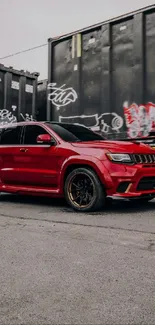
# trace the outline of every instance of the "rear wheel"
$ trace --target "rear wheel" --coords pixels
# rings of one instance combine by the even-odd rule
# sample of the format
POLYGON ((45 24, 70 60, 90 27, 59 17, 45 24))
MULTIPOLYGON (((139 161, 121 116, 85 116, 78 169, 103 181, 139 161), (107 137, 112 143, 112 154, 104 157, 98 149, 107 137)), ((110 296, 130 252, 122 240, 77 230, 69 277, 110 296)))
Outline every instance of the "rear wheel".
POLYGON ((106 194, 100 181, 97 176, 95 172, 89 169, 85 168, 78 168, 74 170, 67 176, 64 187, 65 197, 70 206, 74 209, 78 211, 84 212, 95 211, 100 210, 105 204, 106 198, 106 194))

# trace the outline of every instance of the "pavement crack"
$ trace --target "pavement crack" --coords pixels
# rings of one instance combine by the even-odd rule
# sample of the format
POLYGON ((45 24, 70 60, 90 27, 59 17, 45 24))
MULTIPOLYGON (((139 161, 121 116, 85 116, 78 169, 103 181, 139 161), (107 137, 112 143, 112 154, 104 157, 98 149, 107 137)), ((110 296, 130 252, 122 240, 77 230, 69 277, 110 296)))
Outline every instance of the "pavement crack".
MULTIPOLYGON (((125 231, 136 233, 140 233, 149 234, 155 235, 155 232, 153 231, 147 231, 130 228, 119 227, 102 225, 88 224, 81 223, 75 222, 71 222, 67 221, 43 219, 31 217, 27 217, 21 216, 22 217, 16 216, 12 216, 5 214, 0 214, 0 216, 9 218, 13 219, 28 220, 43 222, 46 222, 56 224, 62 224, 66 225, 79 226, 95 228, 106 229, 125 231)), ((150 250, 153 245, 154 245, 149 244, 150 250)))

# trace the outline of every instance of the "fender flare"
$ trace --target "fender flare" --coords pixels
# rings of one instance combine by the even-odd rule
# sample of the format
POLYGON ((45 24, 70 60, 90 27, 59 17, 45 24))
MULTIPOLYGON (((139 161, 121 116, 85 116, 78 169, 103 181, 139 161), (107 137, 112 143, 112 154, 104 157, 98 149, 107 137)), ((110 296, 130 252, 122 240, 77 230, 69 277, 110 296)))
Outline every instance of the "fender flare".
POLYGON ((64 192, 63 191, 64 185, 64 178, 68 167, 74 165, 79 165, 80 168, 80 165, 87 165, 93 169, 95 171, 102 183, 102 184, 106 186, 107 181, 107 177, 109 182, 110 178, 109 180, 110 176, 106 168, 102 162, 97 158, 92 156, 83 155, 82 157, 80 156, 72 156, 66 159, 63 163, 60 173, 59 183, 60 185, 60 191, 64 192))

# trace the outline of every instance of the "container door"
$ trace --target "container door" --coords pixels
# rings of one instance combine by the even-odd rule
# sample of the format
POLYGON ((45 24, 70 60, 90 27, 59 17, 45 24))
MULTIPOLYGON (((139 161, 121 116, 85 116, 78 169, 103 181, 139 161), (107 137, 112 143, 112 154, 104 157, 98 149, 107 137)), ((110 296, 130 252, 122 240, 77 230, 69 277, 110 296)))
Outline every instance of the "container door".
POLYGON ((102 68, 101 63, 101 28, 82 34, 82 47, 81 70, 81 110, 80 122, 88 127, 94 128, 98 127, 98 119, 100 115, 101 111, 101 72, 102 68))
POLYGON ((134 99, 133 96, 133 66, 134 62, 133 60, 134 56, 133 47, 133 19, 130 19, 123 22, 117 23, 111 26, 112 30, 111 32, 112 36, 112 57, 111 68, 112 72, 111 97, 111 128, 110 132, 114 138, 115 137, 126 136, 126 124, 128 121, 128 108, 132 103, 134 99))
POLYGON ((19 100, 19 77, 8 72, 4 73, 1 70, 0 75, 0 125, 6 125, 8 124, 17 122, 18 118, 19 100))
POLYGON ((37 121, 46 121, 47 119, 47 112, 46 108, 47 104, 47 81, 43 81, 43 82, 38 84, 37 89, 37 98, 36 113, 36 117, 37 121))
POLYGON ((145 62, 145 77, 144 81, 145 89, 145 110, 147 118, 147 120, 146 118, 148 128, 147 128, 149 132, 154 131, 155 131, 155 12, 151 12, 145 16, 145 29, 146 33, 145 38, 145 51, 146 49, 145 57, 146 61, 145 62))
POLYGON ((56 41, 52 47, 52 56, 51 60, 52 68, 52 77, 48 85, 48 99, 51 104, 51 120, 60 121, 60 122, 65 120, 65 118, 69 119, 73 116, 79 115, 80 100, 79 83, 79 79, 80 67, 77 54, 77 36, 73 36, 69 38, 58 43, 56 41))
POLYGON ((20 116, 20 120, 23 121, 30 121, 35 120, 35 100, 34 102, 35 96, 35 91, 34 82, 36 82, 32 79, 23 77, 21 79, 21 99, 20 116))
POLYGON ((19 111, 19 100, 20 84, 20 77, 17 75, 12 75, 11 87, 10 96, 9 106, 8 109, 14 117, 14 120, 18 121, 19 111))

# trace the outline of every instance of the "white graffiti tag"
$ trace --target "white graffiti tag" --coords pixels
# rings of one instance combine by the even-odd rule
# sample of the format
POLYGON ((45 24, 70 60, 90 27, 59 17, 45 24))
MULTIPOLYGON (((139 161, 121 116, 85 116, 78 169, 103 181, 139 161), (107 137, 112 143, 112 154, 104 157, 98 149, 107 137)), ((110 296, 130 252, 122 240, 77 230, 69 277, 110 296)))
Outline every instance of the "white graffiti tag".
POLYGON ((123 122, 124 124, 123 118, 117 114, 113 112, 111 113, 104 113, 100 115, 97 114, 91 115, 71 116, 67 117, 59 116, 59 122, 65 122, 79 124, 87 127, 93 130, 93 131, 106 133, 106 134, 110 132, 110 130, 119 133, 121 128, 123 127, 123 122))
POLYGON ((100 131, 105 133, 109 133, 110 131, 111 130, 116 132, 119 133, 119 131, 122 127, 124 122, 123 123, 123 118, 116 113, 114 112, 110 112, 112 113, 105 113, 101 114, 98 118, 98 126, 100 131))
POLYGON ((0 111, 0 124, 1 126, 4 125, 15 123, 17 122, 17 120, 16 116, 13 115, 11 111, 10 113, 7 109, 3 109, 1 110, 0 111))
POLYGON ((58 84, 54 83, 50 83, 49 85, 48 83, 48 90, 49 90, 53 91, 48 95, 48 100, 52 102, 52 104, 56 106, 58 111, 59 110, 61 106, 62 107, 69 105, 70 103, 74 103, 77 99, 78 97, 76 91, 71 87, 65 88, 66 85, 65 84, 60 87, 55 86, 58 84))
POLYGON ((21 112, 20 114, 21 116, 24 121, 36 121, 33 117, 33 116, 28 114, 27 112, 25 115, 25 117, 21 112))

